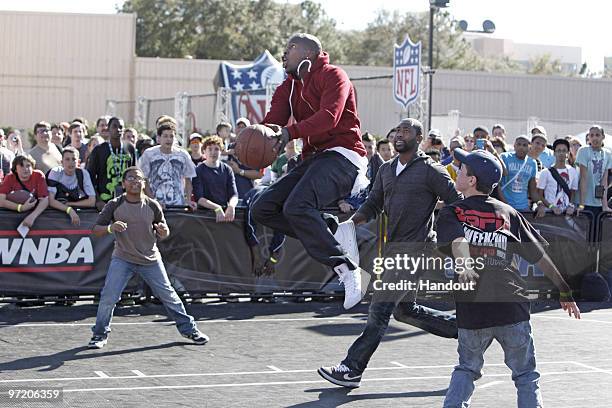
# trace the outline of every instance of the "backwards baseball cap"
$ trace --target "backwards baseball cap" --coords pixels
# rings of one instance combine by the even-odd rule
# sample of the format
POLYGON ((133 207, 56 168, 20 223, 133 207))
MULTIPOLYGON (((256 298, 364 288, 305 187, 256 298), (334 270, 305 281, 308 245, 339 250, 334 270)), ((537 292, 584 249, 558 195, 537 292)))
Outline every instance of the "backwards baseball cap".
POLYGON ((249 126, 251 125, 250 120, 244 117, 240 117, 236 122, 236 126, 241 123, 248 127, 249 126))
POLYGON ((542 133, 534 133, 533 135, 532 133, 531 141, 533 142, 536 138, 540 138, 544 140, 545 143, 549 143, 548 142, 546 134, 542 133))
POLYGON ((539 125, 532 128, 530 133, 534 134, 534 131, 536 131, 536 135, 538 133, 545 135, 546 135, 546 131, 544 127, 539 125))
POLYGON ((429 130, 428 135, 428 137, 433 138, 441 138, 441 133, 439 129, 434 129, 436 128, 429 130))
POLYGON ((203 138, 201 134, 197 133, 192 133, 189 138, 190 143, 195 140, 199 140, 197 141, 202 142, 203 138))
POLYGON ((525 135, 523 134, 516 136, 515 141, 518 141, 520 139, 527 141, 529 143, 531 143, 531 139, 525 135))
POLYGON ((460 162, 468 165, 481 184, 485 185, 492 189, 494 189, 500 182, 502 175, 502 167, 496 158, 490 152, 483 150, 475 150, 471 152, 468 152, 460 148, 454 149, 454 157, 460 162))

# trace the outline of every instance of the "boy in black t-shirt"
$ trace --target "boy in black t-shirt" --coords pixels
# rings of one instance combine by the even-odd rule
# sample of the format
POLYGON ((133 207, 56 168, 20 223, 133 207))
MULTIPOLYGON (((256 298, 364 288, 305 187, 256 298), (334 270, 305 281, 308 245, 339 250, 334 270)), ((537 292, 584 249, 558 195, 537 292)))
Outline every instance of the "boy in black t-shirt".
POLYGON ((459 282, 476 282, 474 291, 455 291, 458 332, 459 363, 454 369, 444 403, 444 407, 468 406, 474 389, 474 381, 482 377, 483 355, 495 338, 504 350, 505 363, 512 371, 512 378, 517 389, 519 407, 534 407, 543 405, 538 382, 540 375, 536 369, 535 351, 531 329, 528 299, 523 295, 524 285, 513 262, 515 254, 538 266, 560 291, 560 300, 563 310, 579 319, 580 311, 574 301, 569 287, 543 249, 547 243, 522 215, 510 206, 488 196, 501 179, 502 169, 495 157, 486 151, 480 150, 469 153, 461 149, 456 149, 453 154, 461 163, 455 186, 466 198, 441 209, 437 227, 439 241, 442 251, 453 255, 455 263, 455 272, 459 282), (479 266, 478 273, 474 271, 470 264, 479 266), (461 271, 459 265, 465 265, 461 271))

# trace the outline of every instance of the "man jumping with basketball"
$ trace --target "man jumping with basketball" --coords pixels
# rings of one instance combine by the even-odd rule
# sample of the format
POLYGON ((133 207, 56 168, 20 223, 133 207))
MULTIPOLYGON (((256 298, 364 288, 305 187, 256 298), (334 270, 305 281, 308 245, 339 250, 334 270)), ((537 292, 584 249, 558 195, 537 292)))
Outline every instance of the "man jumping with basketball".
POLYGON ((289 40, 282 59, 288 77, 277 89, 272 98, 270 110, 262 122, 276 130, 282 146, 292 139, 302 138, 303 144, 302 163, 266 190, 252 206, 252 215, 255 221, 300 240, 307 252, 316 260, 333 268, 345 286, 344 308, 348 309, 359 303, 363 295, 361 289, 362 284, 353 222, 339 224, 326 221, 320 211, 324 207, 335 204, 338 200, 367 186, 367 166, 366 151, 361 139, 360 121, 357 115, 354 89, 346 73, 338 67, 329 64, 329 55, 322 51, 320 40, 309 34, 296 34, 289 40), (291 118, 296 121, 289 126, 291 118))

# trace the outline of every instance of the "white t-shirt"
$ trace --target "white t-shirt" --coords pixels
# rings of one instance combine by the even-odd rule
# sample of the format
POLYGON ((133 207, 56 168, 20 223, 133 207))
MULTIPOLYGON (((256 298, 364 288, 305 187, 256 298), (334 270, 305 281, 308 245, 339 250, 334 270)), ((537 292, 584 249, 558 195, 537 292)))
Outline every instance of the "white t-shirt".
MULTIPOLYGON (((564 211, 570 202, 569 197, 565 193, 561 187, 553 177, 548 168, 545 168, 540 174, 537 184, 537 189, 543 189, 545 199, 559 208, 564 211)), ((570 190, 578 190, 579 175, 575 168, 568 165, 567 164, 565 169, 557 169, 557 171, 567 184, 570 190)))
POLYGON ((407 163, 406 164, 402 164, 400 160, 398 158, 397 163, 396 172, 396 176, 398 176, 403 170, 406 167, 407 163))
POLYGON ((177 147, 173 147, 171 153, 167 154, 162 153, 159 146, 155 146, 146 150, 138 161, 138 165, 148 179, 150 187, 155 199, 161 203, 168 205, 185 205, 184 178, 191 179, 196 176, 195 166, 189 154, 185 151, 177 147))
MULTIPOLYGON (((64 171, 63 167, 59 166, 50 170, 47 178, 58 182, 68 189, 74 189, 79 187, 76 172, 71 176, 68 176, 64 171)), ((93 186, 89 172, 85 169, 82 169, 83 175, 83 190, 79 189, 79 193, 83 193, 89 197, 95 197, 96 194, 93 186)), ((57 192, 57 188, 49 186, 47 190, 55 195, 57 192)))

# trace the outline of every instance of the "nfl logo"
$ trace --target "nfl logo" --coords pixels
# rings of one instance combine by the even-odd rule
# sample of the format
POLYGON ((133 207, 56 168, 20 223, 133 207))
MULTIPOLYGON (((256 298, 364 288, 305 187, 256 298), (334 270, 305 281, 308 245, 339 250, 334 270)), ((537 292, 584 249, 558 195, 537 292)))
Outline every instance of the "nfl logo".
POLYGON ((421 42, 414 44, 407 35, 404 41, 401 45, 394 45, 394 66, 393 83, 394 99, 406 108, 417 99, 420 91, 420 77, 421 55, 421 42))

